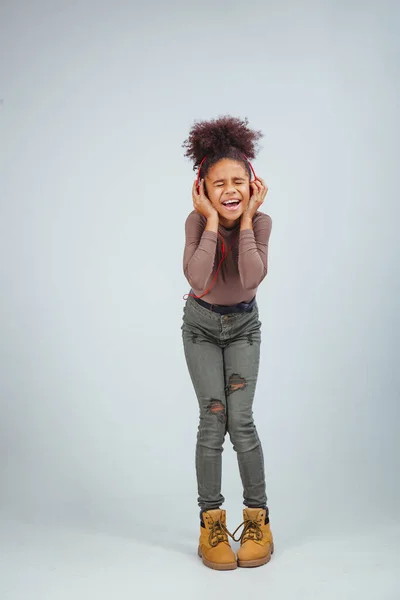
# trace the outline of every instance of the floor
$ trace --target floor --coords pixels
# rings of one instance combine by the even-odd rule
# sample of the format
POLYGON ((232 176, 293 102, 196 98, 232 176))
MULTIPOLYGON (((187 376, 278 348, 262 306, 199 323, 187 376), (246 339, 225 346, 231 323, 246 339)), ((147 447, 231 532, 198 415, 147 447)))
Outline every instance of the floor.
POLYGON ((241 599, 254 592, 269 600, 400 600, 400 527, 384 526, 361 531, 348 537, 337 535, 307 539, 294 543, 286 536, 276 540, 276 550, 271 562, 264 567, 226 572, 215 572, 204 567, 196 554, 196 542, 194 533, 179 526, 179 519, 173 524, 174 532, 165 528, 158 532, 151 530, 152 519, 148 517, 148 527, 120 535, 4 519, 0 523, 0 600, 101 600, 150 599, 159 597, 190 600, 228 597, 241 599))

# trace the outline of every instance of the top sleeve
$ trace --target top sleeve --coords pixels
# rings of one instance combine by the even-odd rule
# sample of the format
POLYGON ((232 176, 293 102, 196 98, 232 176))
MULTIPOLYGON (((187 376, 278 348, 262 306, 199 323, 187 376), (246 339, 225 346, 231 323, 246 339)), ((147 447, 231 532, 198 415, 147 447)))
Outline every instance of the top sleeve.
POLYGON ((266 275, 268 270, 268 247, 272 224, 272 220, 270 216, 264 213, 256 213, 257 218, 253 219, 253 229, 248 229, 240 231, 239 244, 239 254, 238 265, 240 278, 243 286, 246 290, 256 289, 266 275))
POLYGON ((218 234, 210 231, 205 231, 205 221, 199 213, 194 211, 188 215, 185 225, 185 244, 183 262, 183 267, 184 273, 191 287, 198 290, 205 290, 212 274, 214 266, 218 234))

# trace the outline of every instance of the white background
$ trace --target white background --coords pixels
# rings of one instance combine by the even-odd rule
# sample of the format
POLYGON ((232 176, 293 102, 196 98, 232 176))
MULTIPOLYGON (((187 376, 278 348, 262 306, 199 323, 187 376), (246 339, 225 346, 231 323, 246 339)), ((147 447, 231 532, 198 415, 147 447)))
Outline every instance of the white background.
MULTIPOLYGON (((2 0, 0 10, 1 373, 0 451, 2 536, 3 599, 63 597, 58 586, 74 597, 108 597, 119 581, 118 598, 125 598, 143 587, 145 598, 170 589, 163 586, 162 564, 176 575, 170 591, 180 598, 179 576, 190 572, 205 588, 186 581, 181 597, 195 597, 230 580, 232 594, 253 581, 269 586, 271 598, 363 598, 395 599, 400 596, 399 557, 387 548, 399 548, 400 396, 399 347, 400 332, 399 197, 400 8, 397 2, 341 1, 169 2, 2 0), (192 166, 180 148, 194 121, 226 114, 250 118, 250 126, 263 131, 262 149, 253 166, 270 187, 263 209, 273 218, 268 275, 257 294, 263 328, 262 360, 255 405, 256 422, 264 446, 270 511, 277 551, 271 564, 256 571, 221 576, 205 569, 195 555, 198 527, 194 457, 198 409, 185 364, 181 342, 182 295, 189 290, 182 272, 184 222, 191 207, 192 166), (92 551, 102 545, 114 557, 117 573, 107 578, 92 551), (77 577, 72 548, 85 548, 83 540, 92 540, 78 561, 83 574, 77 577), (118 545, 124 572, 106 540, 124 540, 125 549, 118 545), (77 535, 63 546, 56 530, 77 535), (309 569, 303 590, 298 579, 309 569)), ((227 438, 224 456, 223 490, 231 530, 241 522, 241 488, 235 456, 227 438)))

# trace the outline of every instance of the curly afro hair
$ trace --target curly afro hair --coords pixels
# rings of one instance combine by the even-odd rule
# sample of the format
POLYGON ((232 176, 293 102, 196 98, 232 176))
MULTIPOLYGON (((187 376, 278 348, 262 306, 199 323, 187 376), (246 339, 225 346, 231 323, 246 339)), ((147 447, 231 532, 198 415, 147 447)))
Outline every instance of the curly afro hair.
POLYGON ((264 135, 259 131, 251 130, 248 126, 248 118, 242 119, 229 116, 224 116, 208 121, 195 122, 190 131, 189 136, 182 145, 185 150, 185 156, 194 161, 193 169, 198 168, 203 159, 207 157, 202 167, 203 178, 214 163, 224 158, 228 158, 242 162, 250 175, 250 168, 245 157, 254 159, 258 151, 258 140, 264 135))

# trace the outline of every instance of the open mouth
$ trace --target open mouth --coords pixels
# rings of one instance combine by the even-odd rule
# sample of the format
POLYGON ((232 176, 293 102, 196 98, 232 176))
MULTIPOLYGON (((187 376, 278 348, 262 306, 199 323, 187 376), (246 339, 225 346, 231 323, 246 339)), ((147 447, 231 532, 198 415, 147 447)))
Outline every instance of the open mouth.
POLYGON ((229 200, 222 202, 222 204, 226 209, 230 211, 234 211, 237 210, 237 209, 241 203, 241 200, 235 199, 231 199, 233 200, 229 200))

